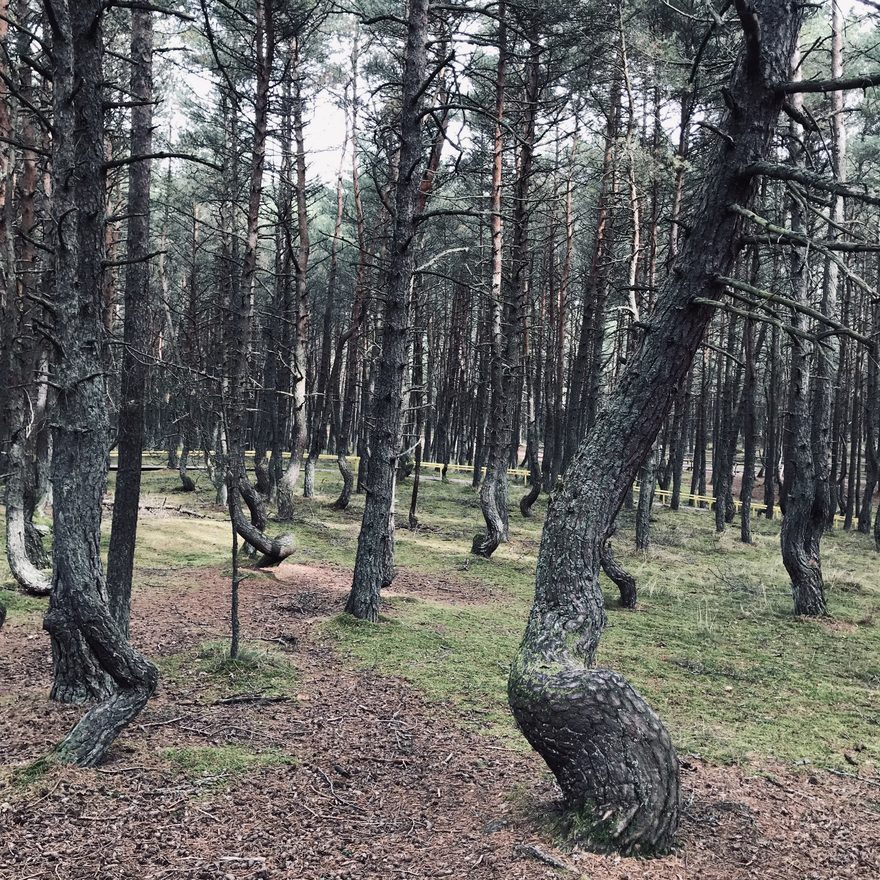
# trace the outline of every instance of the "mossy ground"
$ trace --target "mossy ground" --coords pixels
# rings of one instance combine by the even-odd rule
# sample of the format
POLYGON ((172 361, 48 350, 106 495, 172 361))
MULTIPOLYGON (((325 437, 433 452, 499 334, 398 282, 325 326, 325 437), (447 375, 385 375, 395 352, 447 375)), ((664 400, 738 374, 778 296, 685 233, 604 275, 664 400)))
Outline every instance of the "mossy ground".
POLYGON ((162 755, 178 770, 190 779, 200 780, 213 779, 220 780, 239 775, 256 768, 263 767, 294 765, 296 760, 277 749, 254 751, 236 745, 222 746, 194 746, 166 748, 162 755))
MULTIPOLYGON (((637 612, 618 611, 613 585, 605 583, 610 622, 600 647, 600 662, 625 673, 665 719, 680 750, 717 761, 800 762, 852 770, 843 753, 863 766, 880 760, 880 560, 867 537, 837 530, 822 541, 830 618, 812 622, 793 618, 788 580, 778 553, 778 521, 755 520, 755 545, 746 547, 738 542, 738 522, 718 538, 709 512, 684 509, 677 513, 655 508, 652 548, 646 556, 634 552, 631 519, 624 513, 614 550, 639 581, 640 606, 637 612)), ((472 558, 470 540, 482 527, 477 498, 470 486, 423 477, 419 514, 423 530, 397 530, 397 562, 428 580, 438 575, 476 585, 475 593, 493 596, 480 604, 455 606, 431 599, 396 598, 378 627, 359 625, 341 616, 325 626, 352 662, 407 679, 432 698, 460 706, 464 722, 521 744, 506 708, 506 674, 528 614, 545 501, 538 503, 534 519, 523 520, 512 503, 511 538, 489 561, 472 558)), ((187 568, 228 565, 229 528, 222 511, 212 508, 213 491, 205 479, 195 495, 172 494, 178 481, 169 471, 145 474, 147 495, 203 512, 208 518, 144 517, 139 529, 137 567, 142 580, 157 570, 174 573, 183 585, 187 568)), ((318 471, 315 499, 300 502, 294 523, 273 525, 271 532, 293 530, 298 548, 292 561, 353 565, 363 500, 356 495, 348 512, 329 509, 341 486, 335 469, 318 471)), ((224 691, 284 687, 284 683, 223 678, 224 672, 199 668, 224 691)), ((5 593, 11 616, 38 611, 42 603, 5 593)), ((174 663, 207 666, 210 659, 181 655, 163 660, 165 675, 174 676, 174 663)), ((400 486, 399 522, 405 521, 410 484, 400 486)), ((516 502, 523 487, 513 484, 510 495, 516 502)))
POLYGON ((179 679, 197 680, 202 698, 213 700, 238 695, 273 697, 280 696, 289 697, 294 695, 297 682, 297 671, 288 658, 280 651, 257 642, 243 644, 236 659, 229 657, 229 643, 209 640, 193 650, 166 655, 156 659, 164 680, 172 683, 179 679))

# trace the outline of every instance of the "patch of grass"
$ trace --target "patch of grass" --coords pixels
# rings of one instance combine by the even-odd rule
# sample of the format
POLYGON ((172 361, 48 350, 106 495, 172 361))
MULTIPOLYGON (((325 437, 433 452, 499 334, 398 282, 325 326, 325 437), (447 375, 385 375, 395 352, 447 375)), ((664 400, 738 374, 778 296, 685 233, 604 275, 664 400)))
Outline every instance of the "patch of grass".
POLYGON ((455 702, 466 726, 521 743, 504 699, 509 664, 521 636, 519 621, 502 610, 483 607, 452 608, 436 603, 396 599, 392 601, 393 616, 382 619, 378 625, 367 624, 345 614, 336 616, 325 625, 326 631, 335 637, 340 647, 364 667, 374 669, 386 675, 398 676, 414 684, 432 700, 455 702))
POLYGON ((0 604, 4 605, 7 611, 7 621, 17 618, 22 618, 36 615, 40 615, 46 611, 48 599, 44 598, 29 596, 11 589, 0 589, 0 604))
POLYGON ((273 766, 293 766, 297 763, 294 758, 276 749, 257 752, 248 750, 236 745, 214 746, 173 747, 164 749, 162 754, 178 770, 190 779, 225 778, 241 775, 255 768, 273 766))
POLYGON ((236 659, 230 658, 228 643, 212 641, 201 644, 194 650, 165 656, 158 659, 159 668, 165 680, 173 682, 182 678, 199 680, 199 690, 212 699, 233 694, 257 694, 265 696, 293 696, 298 680, 297 671, 286 655, 272 648, 265 648, 256 643, 244 643, 236 659))
MULTIPOLYGON (((844 751, 854 752, 867 770, 880 764, 880 668, 880 581, 877 560, 868 537, 837 530, 822 541, 831 618, 827 621, 806 621, 793 617, 790 585, 779 555, 779 520, 754 519, 755 545, 745 546, 738 541, 738 521, 718 538, 710 511, 683 509, 677 513, 657 507, 653 515, 653 546, 646 556, 633 551, 632 516, 624 511, 614 547, 620 561, 636 575, 640 591, 639 611, 619 611, 615 586, 603 580, 609 623, 600 645, 599 662, 626 674, 667 722, 679 750, 726 762, 777 760, 853 770, 843 758, 844 751)), ((470 558, 470 536, 480 530, 481 519, 471 487, 423 479, 420 512, 425 532, 397 531, 397 562, 407 568, 490 584, 497 599, 480 606, 453 607, 430 601, 393 601, 388 621, 372 628, 337 617, 327 628, 356 663, 411 681, 432 699, 455 702, 470 724, 476 717, 480 729, 516 737, 506 706, 506 671, 521 638, 534 588, 534 572, 545 500, 533 520, 523 520, 511 506, 511 540, 488 561, 470 558)), ((353 564, 358 522, 342 523, 331 512, 311 508, 308 515, 327 519, 349 542, 351 556, 336 561, 353 564)), ((325 551, 319 527, 309 532, 315 559, 325 551)), ((399 509, 404 507, 407 485, 400 487, 399 509)), ((515 501, 521 487, 510 489, 515 501)))
POLYGON ((14 786, 21 789, 25 789, 38 783, 46 777, 55 767, 59 766, 57 762, 51 754, 40 758, 12 772, 10 779, 14 786))

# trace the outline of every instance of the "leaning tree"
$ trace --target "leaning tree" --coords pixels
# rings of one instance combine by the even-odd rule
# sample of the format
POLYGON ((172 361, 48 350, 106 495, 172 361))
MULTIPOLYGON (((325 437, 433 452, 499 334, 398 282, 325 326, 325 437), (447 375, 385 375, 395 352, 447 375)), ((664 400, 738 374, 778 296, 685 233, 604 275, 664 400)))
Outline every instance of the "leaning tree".
POLYGON ((788 79, 804 12, 803 4, 789 0, 736 0, 735 5, 745 38, 729 86, 726 114, 716 127, 718 145, 707 170, 686 241, 660 291, 640 346, 565 473, 562 486, 552 499, 539 552, 534 606, 509 678, 509 702, 522 732, 555 773, 568 807, 579 812, 590 827, 589 842, 595 847, 634 853, 668 850, 679 820, 678 758, 663 723, 639 693, 619 673, 594 666, 606 617, 599 577, 602 549, 630 487, 672 407, 715 310, 726 292, 721 276, 730 275, 736 261, 743 218, 730 207, 751 205, 756 189, 756 176, 746 170, 757 158, 767 156, 786 96, 781 86, 788 79))

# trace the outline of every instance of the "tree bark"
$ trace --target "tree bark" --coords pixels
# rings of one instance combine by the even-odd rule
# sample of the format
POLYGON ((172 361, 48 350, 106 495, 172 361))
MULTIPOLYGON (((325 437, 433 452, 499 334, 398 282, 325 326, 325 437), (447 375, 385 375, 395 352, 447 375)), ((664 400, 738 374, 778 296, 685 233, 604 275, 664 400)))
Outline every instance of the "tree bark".
POLYGON ((756 183, 740 171, 754 157, 768 154, 782 102, 773 85, 789 76, 803 11, 790 2, 754 0, 749 7, 759 19, 760 42, 753 27, 747 27, 746 45, 736 64, 730 91, 737 101, 737 112, 729 111, 721 129, 726 134, 706 172, 692 229, 668 278, 661 286, 650 329, 588 436, 573 459, 548 514, 538 558, 535 603, 509 678, 509 702, 523 734, 545 759, 560 784, 566 804, 590 824, 589 845, 636 854, 669 849, 679 818, 678 760, 666 730, 642 697, 617 672, 593 668, 602 628, 606 621, 598 575, 602 548, 634 477, 665 420, 711 319, 713 308, 692 301, 702 291, 717 300, 724 293, 714 278, 733 268, 742 222, 728 206, 752 203, 756 183))
MULTIPOLYGON (((107 567, 111 611, 118 626, 127 633, 129 625, 132 579, 137 530, 144 434, 144 399, 147 376, 147 365, 144 349, 148 348, 151 331, 150 269, 148 259, 150 243, 150 199, 151 161, 145 160, 131 164, 129 168, 127 258, 124 299, 125 311, 117 443, 118 464, 107 567)), ((151 155, 153 124, 152 83, 153 13, 147 9, 133 9, 131 16, 131 71, 130 94, 137 103, 131 110, 130 156, 151 155)))
POLYGON ((293 132, 295 144, 296 193, 298 243, 294 266, 296 311, 294 317, 293 384, 293 418, 290 462, 278 486, 278 515, 281 520, 291 520, 294 515, 294 496, 307 440, 306 407, 306 366, 309 326, 309 305, 307 276, 310 248, 306 194, 306 159, 304 141, 303 100, 301 92, 300 49, 298 40, 294 39, 291 54, 291 64, 294 87, 293 108, 293 132))
POLYGON ((358 546, 352 587, 345 610, 355 617, 373 622, 378 621, 380 590, 393 580, 395 479, 397 459, 400 453, 403 380, 406 366, 407 332, 407 298, 413 274, 413 240, 415 229, 415 203, 420 180, 418 169, 422 160, 421 129, 419 103, 425 75, 429 0, 410 0, 399 127, 400 133, 399 172, 395 189, 395 213, 381 333, 381 351, 371 412, 373 423, 370 432, 370 454, 366 477, 366 499, 358 546))
POLYGON ((51 600, 43 625, 52 639, 54 674, 52 697, 67 703, 98 700, 57 747, 56 756, 63 761, 89 767, 99 762, 117 735, 139 713, 156 687, 159 672, 133 648, 111 612, 100 552, 101 502, 107 474, 109 423, 101 341, 103 337, 101 292, 105 207, 102 71, 102 0, 79 0, 76 4, 55 0, 45 0, 45 11, 53 33, 53 68, 52 217, 54 228, 54 297, 59 345, 54 379, 61 388, 54 414, 52 477, 54 492, 55 553, 51 600))
POLYGON ((504 323, 510 295, 503 282, 503 227, 502 204, 506 74, 508 61, 506 3, 502 0, 498 7, 498 56, 495 84, 494 134, 490 198, 491 268, 491 287, 489 299, 490 357, 490 410, 486 456, 486 468, 480 488, 479 500, 487 531, 473 537, 472 553, 488 559, 502 542, 507 541, 509 524, 508 495, 508 466, 512 427, 512 363, 506 361, 507 350, 504 323))

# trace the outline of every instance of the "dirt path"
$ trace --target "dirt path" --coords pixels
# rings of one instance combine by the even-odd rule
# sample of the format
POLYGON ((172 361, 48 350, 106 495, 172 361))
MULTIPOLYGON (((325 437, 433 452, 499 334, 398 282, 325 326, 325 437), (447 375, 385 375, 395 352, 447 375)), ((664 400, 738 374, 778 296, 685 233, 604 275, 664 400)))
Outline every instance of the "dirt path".
MULTIPOLYGON (((714 767, 690 760, 683 769, 687 810, 677 854, 648 862, 559 851, 551 833, 535 818, 551 804, 555 793, 541 762, 531 753, 514 751, 494 740, 462 729, 463 715, 452 706, 430 704, 404 682, 348 667, 334 652, 319 622, 338 610, 348 577, 342 569, 292 565, 270 578, 256 577, 242 584, 243 625, 248 638, 277 639, 299 671, 295 700, 274 704, 218 704, 197 677, 169 677, 135 727, 113 748, 111 761, 96 771, 55 770, 26 789, 0 782, 0 878, 139 878, 303 878, 522 878, 577 877, 655 880, 678 878, 821 880, 880 877, 880 786, 821 773, 811 777, 778 770, 770 779, 752 770, 714 767), (162 753, 167 747, 241 745, 250 751, 281 750, 292 763, 253 768, 239 775, 205 780, 183 776, 162 753), (557 860, 572 870, 557 870, 541 859, 557 860)), ((21 765, 40 756, 77 716, 77 711, 49 705, 45 698, 51 672, 46 637, 32 624, 15 623, 0 635, 0 751, 3 763, 21 765)), ((145 577, 135 599, 133 636, 151 657, 166 657, 226 634, 227 581, 212 569, 145 577)), ((411 584, 420 595, 455 600, 455 581, 440 579, 437 584, 411 584)), ((406 577, 395 588, 406 594, 406 577)))

